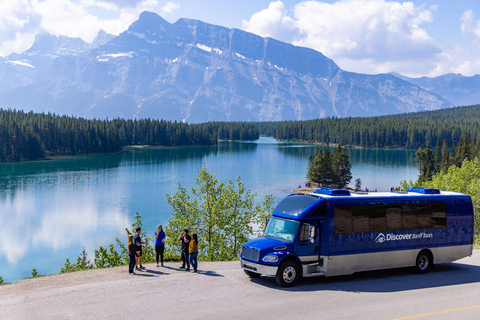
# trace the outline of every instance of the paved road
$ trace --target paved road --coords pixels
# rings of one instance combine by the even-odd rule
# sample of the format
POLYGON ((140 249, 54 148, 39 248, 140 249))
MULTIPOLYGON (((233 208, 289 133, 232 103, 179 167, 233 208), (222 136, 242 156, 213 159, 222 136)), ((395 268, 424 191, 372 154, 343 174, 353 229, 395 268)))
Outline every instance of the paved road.
POLYGON ((200 271, 197 275, 176 269, 179 264, 167 264, 165 269, 148 264, 146 272, 136 276, 128 276, 126 267, 73 273, 25 280, 15 284, 0 287, 0 319, 224 319, 376 319, 480 319, 480 251, 476 250, 473 256, 450 264, 438 265, 433 272, 422 275, 413 274, 410 269, 399 269, 361 273, 350 276, 304 279, 295 288, 279 288, 273 279, 263 277, 255 279, 248 278, 240 268, 238 262, 216 263, 200 263, 200 271))

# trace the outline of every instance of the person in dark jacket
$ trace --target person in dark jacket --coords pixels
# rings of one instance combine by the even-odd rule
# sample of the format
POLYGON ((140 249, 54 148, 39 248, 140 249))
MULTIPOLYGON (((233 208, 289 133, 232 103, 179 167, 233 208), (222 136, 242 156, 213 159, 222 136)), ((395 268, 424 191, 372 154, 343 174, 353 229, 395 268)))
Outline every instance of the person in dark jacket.
POLYGON ((191 239, 188 229, 184 229, 177 241, 182 241, 182 251, 181 249, 182 255, 182 265, 179 269, 185 269, 185 265, 187 266, 186 271, 190 271, 189 254, 189 243, 191 239))
POLYGON ((142 228, 138 227, 136 229, 136 234, 134 235, 134 239, 133 241, 137 248, 136 266, 136 270, 142 271, 146 268, 142 266, 142 245, 145 245, 146 243, 147 242, 142 242, 140 235, 141 235, 141 229, 142 228))
POLYGON ((128 246, 128 252, 130 260, 129 265, 129 273, 130 275, 134 275, 135 274, 134 269, 136 263, 137 251, 137 246, 133 243, 134 237, 133 235, 129 235, 128 238, 128 243, 127 248, 128 246))

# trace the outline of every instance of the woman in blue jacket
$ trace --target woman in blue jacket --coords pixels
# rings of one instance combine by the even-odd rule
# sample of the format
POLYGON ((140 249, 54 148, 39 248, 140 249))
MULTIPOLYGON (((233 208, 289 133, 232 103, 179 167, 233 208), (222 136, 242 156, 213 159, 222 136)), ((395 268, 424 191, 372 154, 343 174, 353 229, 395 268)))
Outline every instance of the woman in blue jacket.
POLYGON ((165 233, 163 229, 162 225, 158 225, 157 229, 155 233, 155 237, 154 238, 156 239, 155 244, 156 259, 157 267, 159 267, 159 255, 161 258, 161 265, 163 268, 163 259, 165 244, 164 242, 166 237, 165 233))

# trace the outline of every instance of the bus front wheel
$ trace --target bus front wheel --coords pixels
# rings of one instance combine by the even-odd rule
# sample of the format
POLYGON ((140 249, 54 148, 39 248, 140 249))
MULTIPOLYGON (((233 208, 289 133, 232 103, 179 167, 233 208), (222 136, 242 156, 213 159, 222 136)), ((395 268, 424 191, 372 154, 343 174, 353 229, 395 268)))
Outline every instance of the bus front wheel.
POLYGON ((431 254, 427 251, 421 251, 417 256, 415 269, 417 273, 425 273, 429 271, 432 268, 433 264, 433 259, 431 254))
POLYGON ((278 285, 285 287, 290 287, 294 285, 298 280, 300 276, 298 265, 295 262, 291 261, 286 261, 281 264, 278 269, 275 279, 278 285))

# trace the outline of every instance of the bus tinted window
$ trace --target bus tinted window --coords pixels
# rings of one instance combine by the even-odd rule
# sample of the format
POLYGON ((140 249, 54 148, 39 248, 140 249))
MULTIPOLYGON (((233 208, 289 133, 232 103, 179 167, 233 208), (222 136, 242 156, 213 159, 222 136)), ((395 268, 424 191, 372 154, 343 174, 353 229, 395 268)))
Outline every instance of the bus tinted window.
POLYGON ((369 214, 370 228, 370 232, 374 232, 385 231, 386 229, 386 211, 384 206, 382 205, 371 205, 373 206, 369 206, 369 214))
POLYGON ((446 226, 446 207, 444 203, 440 203, 442 204, 433 204, 431 205, 432 211, 433 228, 445 228, 446 226))
POLYGON ((335 207, 334 209, 335 221, 335 233, 337 234, 348 233, 352 233, 352 216, 351 207, 335 207))
POLYGON ((346 206, 334 206, 335 226, 335 234, 353 233, 374 232, 393 231, 423 229, 442 228, 446 228, 446 207, 444 203, 439 203, 435 204, 415 204, 393 205, 380 205, 346 206))
POLYGON ((324 204, 311 213, 310 216, 326 216, 327 214, 327 206, 324 204))
POLYGON ((369 226, 369 210, 368 210, 370 206, 354 206, 356 207, 352 207, 352 225, 353 233, 369 232, 370 227, 369 226))
POLYGON ((399 206, 386 206, 385 212, 386 216, 386 230, 389 231, 401 230, 402 228, 402 216, 401 207, 399 206))
POLYGON ((293 215, 297 215, 305 208, 319 199, 319 198, 311 196, 297 195, 292 195, 294 196, 289 196, 285 198, 276 206, 275 211, 278 212, 293 215))
POLYGON ((415 212, 415 205, 403 205, 401 206, 402 216, 402 229, 404 230, 408 230, 417 229, 417 218, 415 212))
POLYGON ((417 219, 417 225, 419 229, 429 229, 433 227, 432 216, 431 205, 429 204, 423 204, 421 205, 417 205, 416 209, 417 219))

